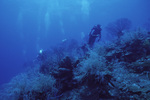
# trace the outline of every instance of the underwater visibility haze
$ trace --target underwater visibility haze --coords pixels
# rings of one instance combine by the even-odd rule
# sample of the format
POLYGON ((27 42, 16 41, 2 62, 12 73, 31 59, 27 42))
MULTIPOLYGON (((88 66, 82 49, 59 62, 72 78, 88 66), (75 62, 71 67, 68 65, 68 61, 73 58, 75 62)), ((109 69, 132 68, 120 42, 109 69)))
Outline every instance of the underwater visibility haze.
POLYGON ((37 99, 44 100, 89 100, 116 99, 150 99, 150 25, 150 0, 1 0, 0 3, 0 84, 2 88, 2 93, 0 93, 2 100, 33 100, 37 99), (100 32, 101 36, 99 41, 95 39, 92 43, 92 45, 89 45, 91 29, 95 30, 94 26, 99 24, 101 29, 100 32))

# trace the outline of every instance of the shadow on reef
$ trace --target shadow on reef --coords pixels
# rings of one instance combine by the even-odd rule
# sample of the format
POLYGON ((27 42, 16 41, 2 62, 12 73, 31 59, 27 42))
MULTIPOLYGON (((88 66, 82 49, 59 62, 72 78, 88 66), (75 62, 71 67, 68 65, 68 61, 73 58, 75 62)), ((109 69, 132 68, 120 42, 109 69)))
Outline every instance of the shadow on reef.
POLYGON ((77 42, 73 41, 63 43, 64 47, 61 45, 56 47, 51 50, 47 50, 40 53, 35 61, 35 67, 30 69, 26 72, 19 75, 14 78, 7 84, 6 84, 5 88, 1 93, 1 97, 3 100, 7 99, 16 100, 122 100, 142 100, 140 99, 147 100, 150 98, 150 35, 146 33, 142 32, 133 32, 134 35, 127 37, 124 35, 119 39, 112 43, 103 43, 100 45, 96 45, 92 50, 87 48, 85 52, 80 49, 77 42), (84 53, 79 52, 80 51, 84 53))

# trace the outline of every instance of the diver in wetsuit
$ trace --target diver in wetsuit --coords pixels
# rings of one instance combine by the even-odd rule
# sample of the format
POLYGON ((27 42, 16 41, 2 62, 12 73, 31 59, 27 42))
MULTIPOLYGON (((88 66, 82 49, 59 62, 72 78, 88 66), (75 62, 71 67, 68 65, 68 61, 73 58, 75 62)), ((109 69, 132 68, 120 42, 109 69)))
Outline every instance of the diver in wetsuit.
POLYGON ((101 30, 101 25, 97 24, 99 25, 94 26, 91 30, 90 34, 89 35, 89 39, 88 43, 89 47, 93 47, 95 41, 98 37, 98 42, 101 38, 101 32, 102 28, 101 30))

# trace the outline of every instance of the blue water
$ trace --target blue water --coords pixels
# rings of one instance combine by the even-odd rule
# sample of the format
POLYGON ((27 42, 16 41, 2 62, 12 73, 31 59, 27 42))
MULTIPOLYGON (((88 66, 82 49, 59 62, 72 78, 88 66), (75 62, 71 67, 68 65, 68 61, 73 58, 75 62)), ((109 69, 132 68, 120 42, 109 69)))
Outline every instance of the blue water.
POLYGON ((40 49, 47 49, 62 42, 63 39, 75 39, 81 42, 83 42, 82 38, 82 34, 87 35, 95 24, 102 24, 102 41, 106 41, 111 39, 111 38, 106 31, 105 28, 107 24, 116 20, 119 18, 129 18, 132 22, 132 28, 142 27, 146 23, 150 17, 149 9, 150 1, 148 0, 0 0, 0 84, 6 83, 14 76, 21 72, 25 70, 25 64, 33 61, 36 57, 40 49))

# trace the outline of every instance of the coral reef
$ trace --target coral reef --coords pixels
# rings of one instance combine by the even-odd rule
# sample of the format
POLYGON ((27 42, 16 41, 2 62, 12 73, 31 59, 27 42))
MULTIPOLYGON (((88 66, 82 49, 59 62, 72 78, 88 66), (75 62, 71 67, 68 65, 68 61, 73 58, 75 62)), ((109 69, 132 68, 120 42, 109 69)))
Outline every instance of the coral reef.
POLYGON ((78 46, 72 48, 74 49, 69 49, 70 45, 70 42, 63 47, 57 47, 52 50, 44 51, 37 57, 35 66, 24 73, 19 75, 12 79, 9 83, 5 85, 3 90, 2 90, 0 95, 1 99, 6 100, 10 99, 13 100, 107 100, 148 100, 150 97, 150 35, 143 31, 138 31, 134 32, 129 32, 119 37, 116 41, 109 43, 102 43, 96 46, 92 50, 88 48, 80 57, 78 46))

